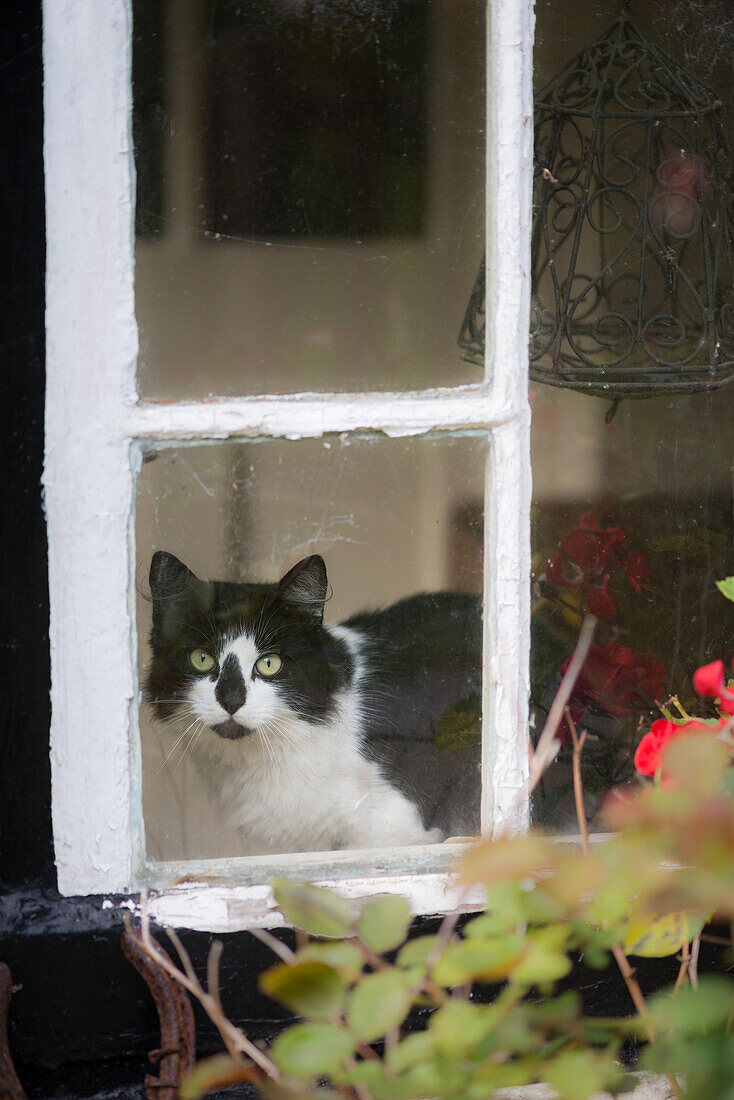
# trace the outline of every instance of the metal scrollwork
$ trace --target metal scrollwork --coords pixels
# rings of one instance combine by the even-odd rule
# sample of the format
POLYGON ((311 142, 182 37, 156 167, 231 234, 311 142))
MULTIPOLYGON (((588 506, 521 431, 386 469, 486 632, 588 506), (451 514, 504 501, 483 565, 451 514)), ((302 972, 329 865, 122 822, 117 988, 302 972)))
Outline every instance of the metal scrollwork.
MULTIPOLYGON (((530 340, 530 373, 533 380, 611 398, 690 392, 717 387, 734 378, 734 290, 732 162, 725 142, 720 100, 638 32, 624 13, 598 38, 578 54, 537 93, 535 105, 534 213, 532 235, 533 295, 530 340)), ((458 341, 471 361, 482 361, 484 348, 484 268, 482 264, 458 341)))

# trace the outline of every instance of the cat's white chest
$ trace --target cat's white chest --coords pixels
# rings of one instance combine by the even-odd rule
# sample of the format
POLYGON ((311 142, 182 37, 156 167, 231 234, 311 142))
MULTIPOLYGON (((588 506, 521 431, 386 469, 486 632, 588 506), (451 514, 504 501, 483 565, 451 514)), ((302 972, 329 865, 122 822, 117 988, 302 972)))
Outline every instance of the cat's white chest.
POLYGON ((441 840, 438 830, 425 830, 415 807, 383 777, 377 765, 361 756, 348 692, 340 702, 331 721, 317 725, 294 718, 280 721, 278 735, 267 739, 255 734, 235 743, 209 738, 199 745, 203 767, 234 825, 240 829, 247 854, 268 854, 298 851, 323 851, 349 847, 374 847, 429 843, 441 840))

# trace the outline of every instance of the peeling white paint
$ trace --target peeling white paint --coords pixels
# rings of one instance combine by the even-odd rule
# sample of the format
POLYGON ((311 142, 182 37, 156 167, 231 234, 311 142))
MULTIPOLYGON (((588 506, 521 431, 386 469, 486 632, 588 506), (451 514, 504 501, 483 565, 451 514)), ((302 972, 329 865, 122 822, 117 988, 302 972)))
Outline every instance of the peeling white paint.
POLYGON ((365 429, 381 431, 390 436, 416 435, 436 430, 463 430, 504 424, 518 416, 519 408, 485 387, 474 386, 416 392, 341 395, 335 394, 301 394, 283 397, 257 397, 171 404, 141 403, 130 410, 132 434, 139 439, 212 439, 242 436, 275 436, 291 439, 313 438, 328 433, 350 432, 365 429))
MULTIPOLYGON (((344 395, 313 394, 158 404, 138 402, 135 390, 137 343, 133 290, 133 161, 130 136, 130 0, 99 0, 92 4, 45 0, 44 27, 48 258, 47 290, 48 370, 45 493, 48 523, 51 602, 53 819, 60 892, 70 894, 122 892, 151 880, 142 849, 139 752, 135 738, 132 537, 135 441, 189 441, 265 435, 296 439, 368 428, 394 436, 474 428, 492 428, 492 463, 486 490, 485 651, 488 656, 484 695, 486 726, 484 826, 497 830, 522 828, 527 820, 527 720, 529 624, 529 414, 527 400, 532 113, 531 67, 532 0, 490 0, 488 25, 487 300, 488 384, 415 393, 344 395)), ((428 853, 405 859, 398 874, 390 861, 380 861, 381 875, 364 877, 375 857, 350 854, 352 878, 344 879, 345 863, 336 859, 327 874, 323 856, 302 856, 300 870, 355 894, 396 888, 412 897, 416 912, 441 912, 456 904, 456 887, 445 872, 447 857, 438 847, 433 868, 424 866, 428 853)), ((156 920, 224 930, 274 920, 264 885, 198 885, 168 892, 150 903, 156 920)), ((268 860, 225 865, 222 873, 269 879, 276 865, 268 860)))
POLYGON ((496 833, 526 829, 529 817, 527 791, 530 616, 530 414, 528 400, 528 340, 530 309, 530 218, 532 199, 532 48, 534 21, 532 3, 515 0, 495 0, 490 4, 488 24, 488 131, 492 136, 487 148, 487 286, 488 364, 496 407, 512 409, 516 414, 493 430, 490 480, 485 497, 485 675, 483 713, 490 716, 485 737, 483 827, 496 833))
MULTIPOLYGON (((148 907, 151 919, 164 926, 193 928, 221 933, 259 927, 271 928, 285 926, 287 922, 275 905, 271 888, 267 885, 222 887, 198 884, 191 884, 151 898, 148 907)), ((346 881, 318 880, 317 885, 338 889, 341 895, 350 899, 358 899, 377 894, 397 894, 408 897, 413 914, 435 914, 484 908, 486 896, 482 889, 467 891, 450 876, 442 874, 403 877, 360 877, 346 881)))
POLYGON ((137 344, 133 296, 132 210, 132 157, 130 133, 130 12, 125 0, 88 4, 49 0, 44 5, 44 88, 47 219, 47 366, 45 498, 48 525, 51 602, 52 744, 53 821, 60 892, 79 893, 125 889, 131 885, 130 787, 128 713, 133 687, 127 534, 132 502, 132 483, 128 466, 129 407, 132 400, 137 344))

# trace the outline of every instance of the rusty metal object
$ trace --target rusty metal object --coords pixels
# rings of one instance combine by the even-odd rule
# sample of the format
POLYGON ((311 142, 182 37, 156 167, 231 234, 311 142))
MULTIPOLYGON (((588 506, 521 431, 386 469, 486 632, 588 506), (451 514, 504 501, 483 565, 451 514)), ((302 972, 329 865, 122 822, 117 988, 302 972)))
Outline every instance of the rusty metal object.
POLYGON ((159 1048, 149 1052, 148 1059, 158 1070, 158 1077, 147 1073, 144 1082, 146 1100, 176 1100, 178 1087, 186 1073, 191 1072, 195 1063, 195 1029, 193 1011, 187 993, 144 949, 140 939, 127 927, 121 937, 122 950, 128 960, 140 974, 146 983, 156 1004, 159 1020, 161 1040, 159 1048))
POLYGON ((10 1001, 13 991, 13 981, 10 969, 5 963, 0 963, 0 1100, 27 1100, 26 1094, 18 1078, 13 1064, 8 1045, 7 1018, 10 1001))

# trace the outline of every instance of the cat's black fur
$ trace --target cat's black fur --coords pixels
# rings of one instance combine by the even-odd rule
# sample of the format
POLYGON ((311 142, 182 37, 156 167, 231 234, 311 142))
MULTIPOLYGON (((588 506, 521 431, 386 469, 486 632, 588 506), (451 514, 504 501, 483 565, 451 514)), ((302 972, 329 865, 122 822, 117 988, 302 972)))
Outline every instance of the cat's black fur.
MULTIPOLYGON (((322 624, 327 590, 326 568, 319 555, 302 560, 277 584, 201 581, 170 553, 155 553, 150 572, 154 620, 150 638, 152 656, 145 683, 145 698, 159 718, 169 719, 185 706, 194 680, 199 693, 212 690, 201 683, 208 677, 216 700, 229 716, 204 728, 202 737, 241 740, 253 732, 233 718, 248 691, 267 690, 253 671, 252 680, 229 655, 221 659, 227 639, 248 635, 259 653, 274 652, 282 657, 282 668, 266 685, 298 720, 323 728, 333 721, 338 701, 354 690, 359 703, 359 727, 344 734, 355 738, 365 759, 373 760, 389 783, 417 806, 425 829, 440 829, 442 835, 466 835, 478 831, 480 794, 479 701, 481 686, 481 620, 479 599, 462 593, 417 594, 383 610, 357 614, 335 628, 322 624), (218 662, 206 677, 190 668, 189 653, 197 647, 212 653, 218 662)), ((322 782, 330 782, 328 758, 322 782)))

